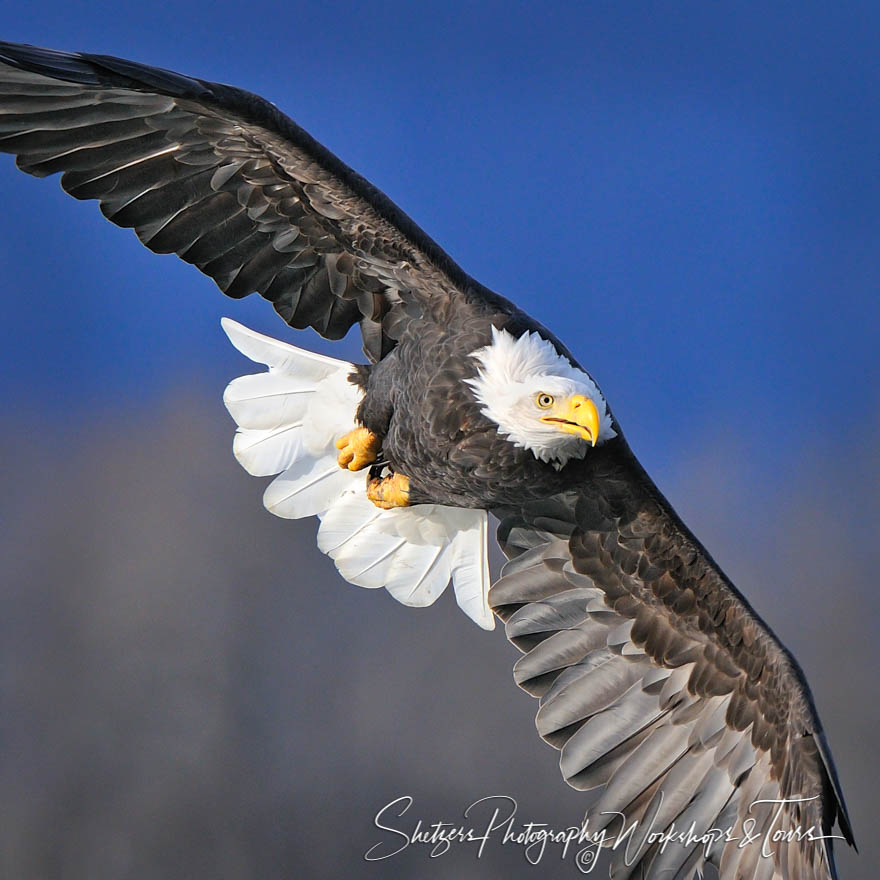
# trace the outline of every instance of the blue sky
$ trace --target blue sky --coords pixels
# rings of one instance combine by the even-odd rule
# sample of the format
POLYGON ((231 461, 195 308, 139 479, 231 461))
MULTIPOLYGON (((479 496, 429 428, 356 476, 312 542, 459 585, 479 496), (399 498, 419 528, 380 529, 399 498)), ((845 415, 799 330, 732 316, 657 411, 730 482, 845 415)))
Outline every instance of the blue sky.
MULTIPOLYGON (((267 97, 388 194, 471 273, 555 330, 597 378, 642 461, 662 479, 710 443, 725 443, 757 477, 812 456, 834 456, 878 427, 880 240, 880 7, 875 4, 642 3, 512 4, 230 3, 197 1, 137 12, 113 3, 48 3, 5 9, 2 38, 67 49, 106 52, 249 88, 267 97)), ((185 384, 218 395, 229 378, 246 368, 219 331, 219 317, 225 313, 282 338, 294 337, 262 301, 229 302, 194 268, 144 250, 130 233, 107 224, 93 203, 76 203, 52 181, 29 179, 1 160, 0 272, 4 308, 0 331, 3 407, 57 424, 76 424, 97 412, 145 407, 185 384)), ((298 334, 296 343, 353 358, 359 345, 329 346, 313 334, 298 334)))

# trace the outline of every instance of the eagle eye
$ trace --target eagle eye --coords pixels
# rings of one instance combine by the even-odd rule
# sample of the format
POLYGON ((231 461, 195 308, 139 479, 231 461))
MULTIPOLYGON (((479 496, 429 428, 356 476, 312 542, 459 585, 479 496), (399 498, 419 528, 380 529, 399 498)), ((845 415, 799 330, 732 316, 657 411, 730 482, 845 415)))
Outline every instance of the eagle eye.
POLYGON ((538 407, 545 409, 549 408, 553 405, 554 401, 554 397, 545 393, 541 393, 537 396, 536 400, 538 407))

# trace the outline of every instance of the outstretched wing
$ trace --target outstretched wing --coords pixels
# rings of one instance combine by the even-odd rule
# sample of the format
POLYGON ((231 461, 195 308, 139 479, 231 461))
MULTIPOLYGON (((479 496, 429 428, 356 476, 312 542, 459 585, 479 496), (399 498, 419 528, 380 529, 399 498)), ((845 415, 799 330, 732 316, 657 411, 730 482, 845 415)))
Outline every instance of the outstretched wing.
POLYGON ((507 637, 524 653, 515 666, 515 681, 541 701, 536 724, 541 737, 561 751, 560 768, 567 782, 579 790, 603 788, 589 814, 589 831, 606 828, 609 839, 639 823, 612 856, 612 877, 691 878, 708 861, 718 866, 722 880, 835 877, 830 836, 836 819, 847 842, 853 838, 831 759, 804 679, 795 662, 727 580, 632 459, 624 472, 617 466, 596 482, 518 511, 503 511, 499 539, 510 560, 490 592, 489 603, 506 624, 507 637), (686 832, 693 821, 696 836, 709 834, 714 843, 669 841, 647 835, 663 831, 686 832), (790 840, 766 839, 777 831, 789 832, 790 840), (713 838, 729 829, 730 840, 713 838))
POLYGON ((0 151, 15 153, 20 169, 40 177, 63 171, 62 187, 77 199, 99 199, 103 214, 119 226, 132 227, 145 246, 158 253, 175 253, 214 279, 224 294, 238 298, 258 290, 293 328, 312 327, 327 338, 340 339, 355 322, 360 323, 367 355, 377 361, 393 346, 402 322, 429 309, 441 317, 450 300, 463 294, 504 302, 471 279, 389 199, 340 161, 270 103, 246 91, 107 56, 66 53, 0 42, 0 151))

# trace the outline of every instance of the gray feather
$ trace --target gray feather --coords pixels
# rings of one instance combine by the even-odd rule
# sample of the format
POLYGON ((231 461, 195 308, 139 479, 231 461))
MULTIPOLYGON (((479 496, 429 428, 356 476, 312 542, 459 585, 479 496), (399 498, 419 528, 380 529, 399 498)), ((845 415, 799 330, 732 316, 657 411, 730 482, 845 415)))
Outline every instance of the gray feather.
POLYGON ((661 715, 655 696, 645 693, 639 686, 634 686, 610 708, 591 717, 568 741, 561 751, 560 767, 564 777, 571 783, 582 771, 620 745, 661 715))

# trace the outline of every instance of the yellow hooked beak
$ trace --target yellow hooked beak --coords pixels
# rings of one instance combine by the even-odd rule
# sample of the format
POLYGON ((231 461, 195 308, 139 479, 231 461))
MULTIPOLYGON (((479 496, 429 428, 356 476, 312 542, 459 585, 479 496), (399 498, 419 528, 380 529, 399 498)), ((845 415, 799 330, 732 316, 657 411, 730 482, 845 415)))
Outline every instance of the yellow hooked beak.
POLYGON ((562 432, 578 436, 595 446, 599 432, 599 414, 593 401, 581 394, 576 394, 566 399, 560 400, 549 414, 541 418, 542 422, 549 424, 562 432))

